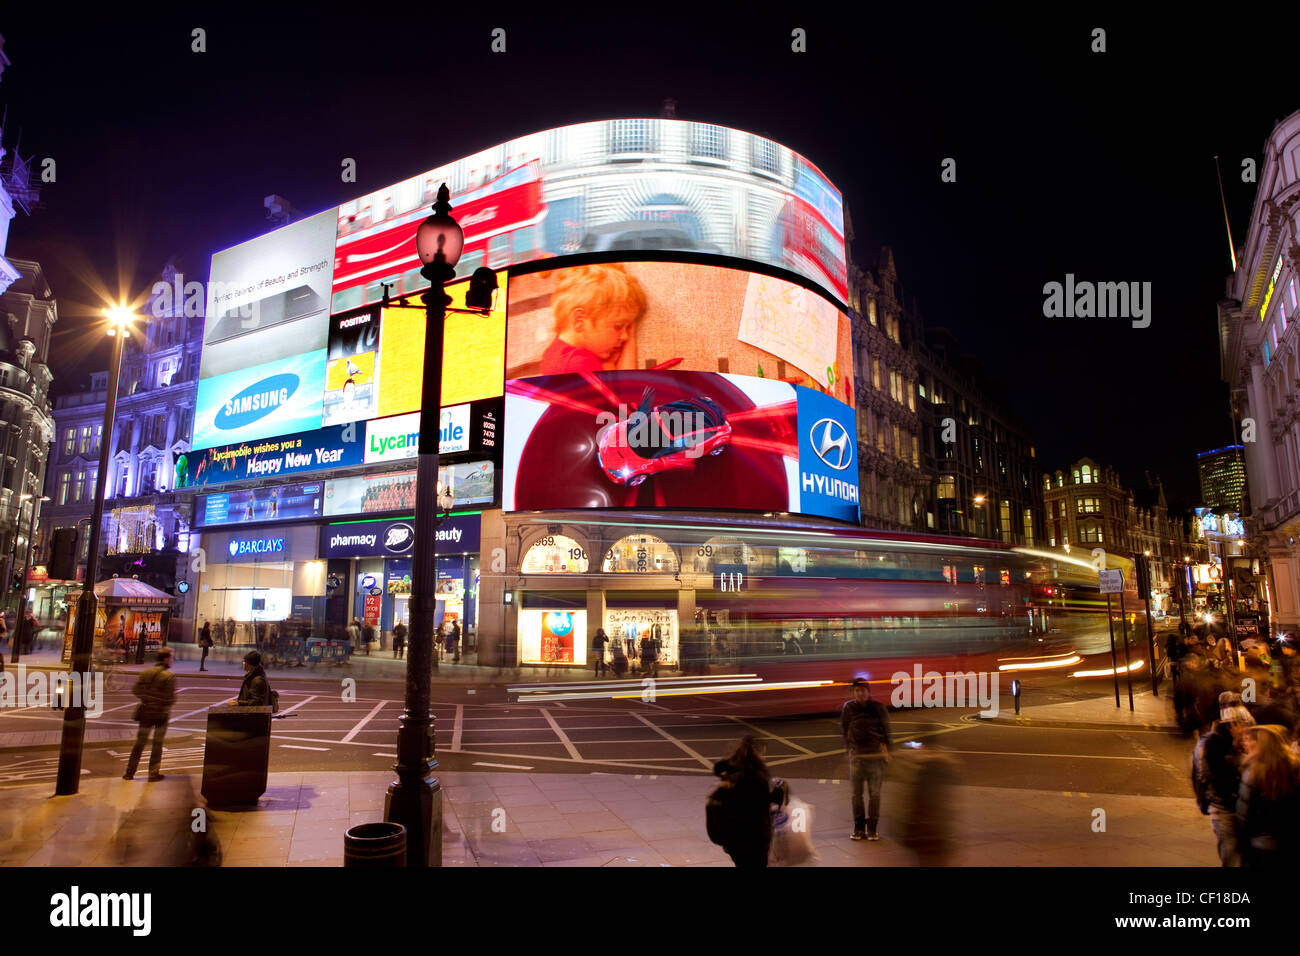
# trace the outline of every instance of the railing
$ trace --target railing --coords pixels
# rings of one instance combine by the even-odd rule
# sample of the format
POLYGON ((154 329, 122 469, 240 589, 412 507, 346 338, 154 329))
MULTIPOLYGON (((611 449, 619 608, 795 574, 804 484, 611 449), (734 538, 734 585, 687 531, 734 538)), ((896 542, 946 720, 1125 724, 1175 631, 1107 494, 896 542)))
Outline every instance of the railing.
POLYGON ((1274 528, 1300 511, 1300 489, 1296 489, 1274 503, 1263 511, 1263 523, 1266 528, 1274 528))

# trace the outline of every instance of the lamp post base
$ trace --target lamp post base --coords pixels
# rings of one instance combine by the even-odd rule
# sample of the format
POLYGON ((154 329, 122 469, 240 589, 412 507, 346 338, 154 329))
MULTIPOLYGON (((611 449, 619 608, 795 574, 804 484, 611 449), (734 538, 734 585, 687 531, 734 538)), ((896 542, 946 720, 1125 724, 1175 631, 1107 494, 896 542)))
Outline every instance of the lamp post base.
POLYGON ((439 781, 429 771, 429 775, 414 783, 405 783, 399 779, 388 788, 385 800, 384 821, 403 824, 407 831, 407 867, 442 867, 442 850, 443 796, 439 781))

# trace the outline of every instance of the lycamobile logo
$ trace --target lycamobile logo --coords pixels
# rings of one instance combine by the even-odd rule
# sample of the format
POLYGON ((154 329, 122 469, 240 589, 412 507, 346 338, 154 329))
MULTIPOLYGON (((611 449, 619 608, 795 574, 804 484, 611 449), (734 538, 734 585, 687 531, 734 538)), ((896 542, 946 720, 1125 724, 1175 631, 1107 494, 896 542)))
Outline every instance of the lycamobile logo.
POLYGON ((414 449, 418 448, 419 434, 418 429, 417 431, 396 435, 370 435, 368 451, 381 456, 403 449, 414 449))
POLYGON ((299 387, 300 378, 294 373, 280 373, 268 377, 246 388, 232 397, 215 417, 214 423, 217 428, 228 430, 239 428, 260 419, 286 404, 299 387))

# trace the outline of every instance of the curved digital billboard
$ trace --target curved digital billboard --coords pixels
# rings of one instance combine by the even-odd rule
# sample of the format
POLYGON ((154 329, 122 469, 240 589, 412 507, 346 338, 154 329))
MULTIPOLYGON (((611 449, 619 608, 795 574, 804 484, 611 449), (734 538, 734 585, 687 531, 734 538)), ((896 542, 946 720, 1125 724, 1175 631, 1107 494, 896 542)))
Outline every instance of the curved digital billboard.
POLYGON ((668 119, 620 119, 579 124, 527 135, 428 171, 340 206, 333 272, 333 313, 381 301, 385 282, 401 293, 425 287, 411 237, 429 211, 441 183, 447 182, 454 214, 466 235, 459 273, 466 276, 484 264, 494 269, 544 258, 582 253, 670 250, 731 256, 788 269, 814 281, 841 301, 848 299, 842 195, 810 161, 763 137, 721 126, 668 119))

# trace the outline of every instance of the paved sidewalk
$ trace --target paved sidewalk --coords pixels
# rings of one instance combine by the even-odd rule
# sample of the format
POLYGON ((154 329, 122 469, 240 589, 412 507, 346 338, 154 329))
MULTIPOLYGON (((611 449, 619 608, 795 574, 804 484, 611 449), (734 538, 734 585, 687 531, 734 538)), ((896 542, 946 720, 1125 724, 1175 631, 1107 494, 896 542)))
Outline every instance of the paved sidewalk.
MULTIPOLYGON (((440 775, 444 796, 444 866, 730 866, 730 860, 705 834, 704 802, 715 783, 709 776, 450 772, 440 775)), ((963 866, 1215 866, 1218 862, 1208 821, 1190 799, 952 786, 942 804, 952 818, 955 847, 947 863, 963 866), (1093 832, 1098 809, 1105 811, 1106 832, 1093 832)), ((77 866, 182 865, 187 859, 193 813, 205 805, 197 792, 200 778, 181 775, 155 783, 100 778, 84 780, 78 796, 52 797, 53 783, 0 789, 0 866, 77 866)), ((224 866, 341 866, 344 830, 350 826, 382 819, 384 796, 393 774, 385 772, 275 773, 257 809, 241 812, 209 811, 208 823, 222 845, 224 866)), ((811 831, 821 866, 895 866, 916 864, 916 857, 898 841, 907 802, 907 767, 897 764, 884 788, 881 843, 853 842, 847 781, 790 780, 792 792, 812 806, 811 831)))
MULTIPOLYGON (((1149 689, 1139 692, 1135 686, 1134 710, 1130 711, 1126 688, 1121 682, 1120 707, 1116 708, 1113 690, 1105 695, 1082 700, 1043 705, 1022 706, 1019 722, 1032 723, 1111 725, 1149 729, 1167 729, 1178 732, 1172 704, 1172 687, 1166 682, 1161 696, 1153 698, 1149 689)), ((1013 708, 1004 705, 996 721, 1001 722, 1018 722, 1013 708)))

